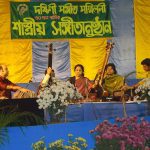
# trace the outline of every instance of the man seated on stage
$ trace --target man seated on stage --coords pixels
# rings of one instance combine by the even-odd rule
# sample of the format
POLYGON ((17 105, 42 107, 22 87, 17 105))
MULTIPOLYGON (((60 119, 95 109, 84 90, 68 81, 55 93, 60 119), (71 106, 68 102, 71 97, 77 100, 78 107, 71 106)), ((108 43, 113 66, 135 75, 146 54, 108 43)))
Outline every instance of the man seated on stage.
POLYGON ((13 83, 7 79, 9 73, 8 69, 6 65, 0 65, 0 99, 9 99, 13 98, 11 96, 11 92, 14 91, 20 90, 20 91, 24 92, 28 92, 29 90, 19 86, 13 83))
MULTIPOLYGON (((104 90, 105 92, 106 90, 106 93, 108 92, 108 94, 107 93, 106 96, 109 95, 107 96, 116 96, 114 95, 118 93, 117 92, 121 90, 121 89, 124 84, 124 77, 117 74, 116 68, 114 64, 112 63, 110 63, 106 65, 105 69, 105 73, 104 78, 102 82, 102 86, 104 90)), ((105 95, 104 93, 104 97, 105 95)))
POLYGON ((48 67, 45 71, 45 75, 39 86, 38 91, 37 89, 37 94, 39 94, 39 91, 45 88, 45 86, 50 85, 52 81, 52 78, 50 77, 55 77, 55 75, 54 70, 50 67, 48 67))
POLYGON ((142 67, 143 65, 143 69, 146 73, 146 78, 150 78, 150 58, 148 58, 144 59, 141 63, 142 67))
POLYGON ((146 59, 142 60, 141 65, 143 66, 143 70, 147 73, 146 74, 145 78, 136 84, 135 84, 131 86, 126 85, 126 86, 123 87, 124 90, 133 89, 137 88, 138 86, 143 84, 149 80, 150 80, 150 58, 144 58, 146 59))

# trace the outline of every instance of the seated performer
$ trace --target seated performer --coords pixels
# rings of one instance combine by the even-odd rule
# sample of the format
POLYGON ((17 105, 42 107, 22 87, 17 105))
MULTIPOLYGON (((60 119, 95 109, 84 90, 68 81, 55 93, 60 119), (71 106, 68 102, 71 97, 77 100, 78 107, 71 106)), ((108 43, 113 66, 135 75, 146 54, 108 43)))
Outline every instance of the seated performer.
POLYGON ((41 90, 45 88, 45 86, 50 85, 52 81, 51 82, 51 77, 54 77, 55 75, 54 70, 50 67, 48 67, 45 71, 45 75, 43 79, 40 84, 39 89, 38 87, 38 92, 37 92, 39 95, 39 90, 41 90))
POLYGON ((12 98, 11 93, 11 91, 15 91, 19 90, 23 92, 28 92, 29 90, 19 86, 13 83, 7 79, 9 73, 8 69, 6 65, 0 65, 0 99, 10 99, 12 98))
POLYGON ((125 85, 123 88, 124 90, 133 89, 137 88, 140 84, 141 85, 147 81, 150 80, 150 58, 145 58, 145 59, 141 61, 141 65, 143 66, 143 69, 146 73, 146 75, 144 79, 137 83, 131 86, 125 85))
POLYGON ((84 98, 88 98, 90 92, 94 87, 95 89, 95 84, 94 84, 86 77, 84 77, 84 68, 81 64, 77 64, 74 68, 75 74, 75 76, 69 78, 68 81, 70 81, 70 84, 71 82, 82 95, 84 98))
POLYGON ((147 59, 142 60, 141 64, 143 67, 143 69, 146 73, 146 78, 150 78, 150 58, 145 58, 147 59))
POLYGON ((121 76, 117 74, 116 68, 114 64, 112 63, 110 63, 106 65, 105 70, 105 74, 104 78, 102 82, 102 86, 105 92, 106 91, 107 91, 109 96, 111 96, 115 95, 115 92, 120 91, 118 90, 122 90, 121 89, 124 84, 124 77, 121 76))
POLYGON ((147 58, 141 61, 141 65, 143 66, 143 69, 146 73, 145 79, 142 80, 136 84, 131 87, 136 88, 140 85, 144 83, 146 79, 150 78, 150 58, 147 58))

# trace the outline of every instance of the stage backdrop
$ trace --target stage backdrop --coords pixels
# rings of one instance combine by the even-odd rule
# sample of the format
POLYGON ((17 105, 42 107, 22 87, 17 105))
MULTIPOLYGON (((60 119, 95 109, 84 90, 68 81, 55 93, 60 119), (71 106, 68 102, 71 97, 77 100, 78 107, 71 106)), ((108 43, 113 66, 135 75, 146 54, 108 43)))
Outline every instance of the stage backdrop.
MULTIPOLYGON (((52 41, 51 39, 43 40, 22 40, 24 39, 16 40, 12 40, 10 33, 10 6, 8 0, 0 0, 0 18, 1 16, 0 24, 1 28, 0 29, 0 64, 7 64, 10 71, 9 79, 15 82, 29 82, 30 79, 35 80, 40 80, 43 76, 44 70, 47 66, 47 54, 48 48, 44 46, 52 42, 56 50, 55 50, 53 54, 53 66, 56 72, 57 77, 62 78, 66 78, 73 75, 73 71, 74 65, 78 63, 82 63, 85 67, 86 72, 86 76, 93 79, 98 68, 101 67, 105 52, 106 39, 97 38, 95 39, 64 39, 52 41)), ((138 78, 143 77, 143 72, 142 68, 140 64, 141 60, 146 57, 150 57, 150 55, 148 47, 150 42, 149 30, 149 19, 150 13, 148 9, 150 5, 146 0, 134 0, 134 4, 132 0, 110 0, 110 11, 112 24, 113 36, 113 40, 115 44, 114 48, 112 50, 111 55, 109 61, 114 63, 117 67, 118 73, 122 75, 125 75, 136 70, 140 73, 136 75, 138 78)))

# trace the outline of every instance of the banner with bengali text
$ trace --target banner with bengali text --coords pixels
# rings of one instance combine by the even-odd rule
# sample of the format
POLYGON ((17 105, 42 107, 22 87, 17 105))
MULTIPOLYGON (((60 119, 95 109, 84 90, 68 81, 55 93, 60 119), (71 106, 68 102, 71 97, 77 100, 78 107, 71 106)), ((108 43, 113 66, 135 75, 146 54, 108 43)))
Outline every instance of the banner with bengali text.
POLYGON ((112 29, 110 16, 109 3, 104 1, 100 2, 95 2, 10 2, 11 14, 11 38, 14 39, 53 39, 76 38, 93 38, 108 37, 112 37, 112 29))

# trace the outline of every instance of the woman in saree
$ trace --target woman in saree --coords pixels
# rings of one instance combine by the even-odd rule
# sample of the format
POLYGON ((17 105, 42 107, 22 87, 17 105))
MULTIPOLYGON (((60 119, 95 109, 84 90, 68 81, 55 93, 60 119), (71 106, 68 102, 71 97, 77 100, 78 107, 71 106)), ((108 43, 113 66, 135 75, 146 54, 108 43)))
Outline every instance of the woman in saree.
POLYGON ((116 94, 114 93, 121 90, 121 89, 124 85, 124 77, 120 75, 117 74, 116 68, 114 64, 112 63, 110 63, 106 65, 105 70, 105 75, 103 80, 103 84, 102 85, 105 91, 108 91, 109 95, 110 96, 112 96, 116 94))
POLYGON ((74 68, 75 76, 71 77, 68 79, 70 82, 71 83, 75 86, 77 90, 81 93, 84 98, 88 98, 89 96, 90 91, 94 89, 95 85, 96 84, 94 84, 86 77, 84 77, 84 68, 81 64, 77 64, 74 68))

